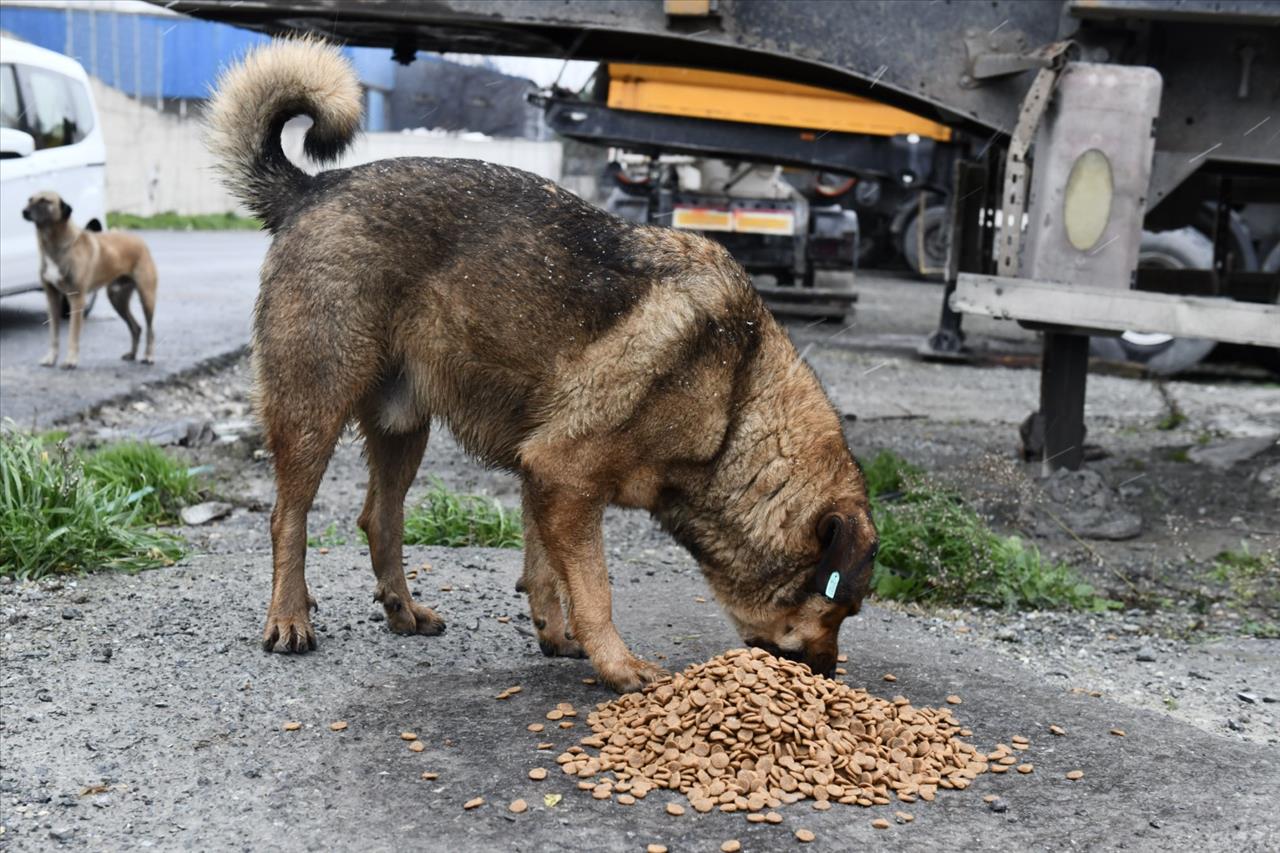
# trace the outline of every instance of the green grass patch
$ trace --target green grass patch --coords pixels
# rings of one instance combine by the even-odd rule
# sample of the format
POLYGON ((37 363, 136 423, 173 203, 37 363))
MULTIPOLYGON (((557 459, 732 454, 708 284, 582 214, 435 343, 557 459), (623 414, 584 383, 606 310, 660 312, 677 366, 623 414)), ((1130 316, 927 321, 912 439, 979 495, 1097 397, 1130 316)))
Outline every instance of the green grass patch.
POLYGON ((137 442, 125 442, 104 447, 87 455, 84 461, 84 474, 90 479, 101 485, 115 485, 129 493, 138 494, 137 507, 142 520, 154 524, 175 523, 182 507, 200 501, 201 489, 198 474, 170 457, 158 446, 137 442))
POLYGON ((522 527, 519 513, 506 509, 496 500, 481 496, 460 494, 450 491, 439 479, 433 479, 429 490, 422 500, 406 512, 404 527, 404 543, 412 545, 439 545, 451 547, 482 547, 519 548, 522 543, 522 527))
POLYGON ((172 211, 149 216, 142 216, 119 212, 108 212, 107 217, 107 228, 137 230, 179 230, 183 231, 200 230, 261 230, 263 224, 255 218, 240 216, 234 213, 182 215, 172 211))
POLYGON ((1272 551, 1255 554, 1250 551, 1248 543, 1242 541, 1239 551, 1223 551, 1215 557, 1214 565, 1208 574, 1211 578, 1227 585, 1232 598, 1242 606, 1260 602, 1280 605, 1280 553, 1272 551))
POLYGON ((340 531, 336 522, 331 522, 320 534, 308 536, 307 543, 308 547, 322 547, 329 548, 341 546, 347 544, 348 540, 347 536, 340 531))
POLYGON ((82 457, 62 444, 49 447, 38 437, 6 428, 0 435, 0 574, 24 579, 101 568, 137 570, 172 564, 184 553, 181 538, 151 528, 144 507, 154 487, 147 485, 137 489, 117 480, 101 481, 87 475, 82 457))
POLYGON ((1012 609, 1103 609, 1113 606, 1067 566, 1045 560, 1036 547, 1015 536, 1002 536, 994 532, 957 492, 931 482, 922 470, 889 452, 882 452, 863 466, 881 541, 871 587, 879 597, 935 605, 968 605, 1012 609))

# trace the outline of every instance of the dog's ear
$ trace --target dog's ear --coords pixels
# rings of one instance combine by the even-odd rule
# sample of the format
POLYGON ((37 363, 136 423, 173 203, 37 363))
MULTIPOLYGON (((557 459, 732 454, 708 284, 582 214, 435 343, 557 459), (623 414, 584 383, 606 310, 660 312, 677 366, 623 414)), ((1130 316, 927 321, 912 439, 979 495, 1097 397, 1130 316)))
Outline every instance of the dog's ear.
POLYGON ((64 200, 60 199, 61 211, 61 221, 68 221, 72 212, 72 207, 64 200))
POLYGON ((857 526, 853 520, 837 513, 829 513, 818 520, 817 535, 823 546, 823 552, 813 576, 812 591, 836 602, 847 603, 864 595, 875 555, 875 546, 869 552, 859 548, 856 538, 857 526))

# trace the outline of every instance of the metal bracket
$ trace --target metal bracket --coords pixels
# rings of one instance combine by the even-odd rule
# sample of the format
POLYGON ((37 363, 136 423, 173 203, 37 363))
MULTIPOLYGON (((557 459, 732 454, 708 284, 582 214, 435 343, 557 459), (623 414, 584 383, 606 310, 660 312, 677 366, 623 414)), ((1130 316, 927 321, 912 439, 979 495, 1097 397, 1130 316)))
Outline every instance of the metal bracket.
POLYGON ((982 33, 970 31, 964 39, 966 54, 966 70, 961 79, 961 85, 967 88, 977 87, 983 81, 1020 74, 1028 70, 1049 68, 1055 64, 1055 48, 1062 43, 1054 43, 1029 51, 1025 50, 1024 36, 1016 32, 982 33))
POLYGON ((1007 154, 1002 199, 1001 238, 999 246, 997 269, 999 276, 1017 276, 1022 227, 1028 189, 1029 166, 1027 156, 1036 131, 1047 108, 1060 73, 1065 64, 1067 53, 1073 44, 1070 40, 1057 42, 1038 50, 1051 63, 1038 72, 1022 103, 1007 154))

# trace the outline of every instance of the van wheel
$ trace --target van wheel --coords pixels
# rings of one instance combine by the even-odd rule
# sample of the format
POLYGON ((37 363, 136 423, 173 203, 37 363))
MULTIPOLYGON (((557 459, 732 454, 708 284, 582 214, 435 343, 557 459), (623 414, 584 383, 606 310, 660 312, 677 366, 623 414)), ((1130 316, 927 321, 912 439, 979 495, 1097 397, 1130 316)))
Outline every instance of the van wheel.
POLYGON ((905 260, 918 277, 929 279, 941 279, 945 274, 950 233, 950 224, 947 207, 935 205, 912 217, 902 236, 902 250, 905 260))
MULTIPOLYGON (((1103 360, 1136 363, 1155 375, 1168 376, 1190 369, 1203 360, 1217 346, 1215 341, 1204 339, 1178 338, 1163 334, 1151 334, 1128 331, 1119 337, 1091 337, 1090 354, 1103 360)), ((1175 230, 1160 232, 1143 232, 1139 256, 1139 267, 1171 269, 1210 269, 1213 263, 1213 245, 1211 239, 1190 226, 1175 230)))
MULTIPOLYGON (((88 317, 92 310, 98 295, 98 291, 92 291, 86 301, 83 313, 83 317, 88 317)), ((71 311, 69 300, 64 296, 61 301, 61 314, 64 319, 69 319, 71 311)))

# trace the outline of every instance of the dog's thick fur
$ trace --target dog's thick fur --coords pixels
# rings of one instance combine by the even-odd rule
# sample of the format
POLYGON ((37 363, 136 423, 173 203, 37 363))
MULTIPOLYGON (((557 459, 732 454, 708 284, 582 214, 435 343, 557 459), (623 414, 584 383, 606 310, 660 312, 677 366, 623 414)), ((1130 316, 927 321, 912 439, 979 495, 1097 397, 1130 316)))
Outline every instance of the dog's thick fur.
POLYGON ((368 535, 378 598, 394 631, 435 635, 444 624, 432 610, 412 599, 401 568, 403 499, 422 458, 432 420, 442 421, 474 456, 521 475, 526 546, 523 579, 540 644, 546 654, 588 655, 604 680, 618 689, 633 689, 661 671, 631 655, 613 625, 601 519, 607 504, 647 509, 691 552, 746 641, 803 659, 822 672, 834 667, 839 624, 861 604, 877 540, 861 474, 844 441, 840 419, 783 331, 764 308, 745 273, 720 246, 690 233, 628 224, 529 173, 477 161, 404 158, 308 176, 283 157, 279 136, 283 122, 301 112, 314 118, 305 145, 311 156, 335 157, 359 125, 360 93, 355 76, 337 51, 314 40, 274 42, 225 74, 211 105, 211 142, 234 188, 276 236, 263 267, 253 343, 259 409, 276 466, 277 500, 271 521, 275 575, 263 646, 302 652, 315 646, 304 567, 307 513, 340 431, 354 417, 365 437, 370 479, 360 525, 368 535))
POLYGON ((155 264, 144 242, 135 235, 122 232, 97 232, 80 228, 71 221, 72 208, 56 192, 44 191, 31 196, 22 216, 36 225, 40 254, 40 275, 47 302, 51 346, 41 365, 55 366, 59 355, 59 332, 62 298, 67 298, 70 309, 70 330, 67 356, 61 367, 74 370, 79 361, 79 345, 85 301, 92 291, 106 285, 111 303, 130 329, 131 347, 122 357, 126 360, 136 359, 141 330, 129 307, 133 291, 137 291, 146 323, 147 343, 141 362, 154 363, 154 338, 153 321, 158 283, 155 264))

